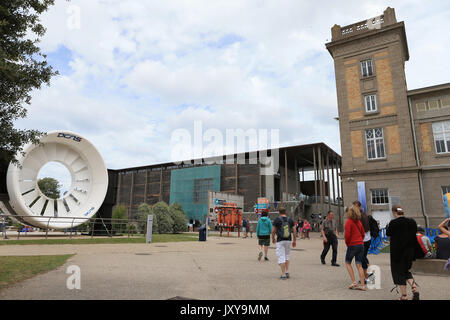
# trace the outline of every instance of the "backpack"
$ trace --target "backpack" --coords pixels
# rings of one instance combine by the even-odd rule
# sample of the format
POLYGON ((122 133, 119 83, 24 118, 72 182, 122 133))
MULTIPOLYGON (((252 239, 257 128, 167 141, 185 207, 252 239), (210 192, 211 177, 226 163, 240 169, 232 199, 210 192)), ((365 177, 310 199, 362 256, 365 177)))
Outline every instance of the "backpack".
POLYGON ((282 222, 280 236, 281 234, 281 239, 286 240, 288 240, 290 237, 291 233, 291 229, 289 221, 290 220, 286 217, 282 217, 282 222))
POLYGON ((377 221, 370 215, 368 215, 369 229, 372 237, 376 239, 379 235, 380 229, 379 229, 377 221))

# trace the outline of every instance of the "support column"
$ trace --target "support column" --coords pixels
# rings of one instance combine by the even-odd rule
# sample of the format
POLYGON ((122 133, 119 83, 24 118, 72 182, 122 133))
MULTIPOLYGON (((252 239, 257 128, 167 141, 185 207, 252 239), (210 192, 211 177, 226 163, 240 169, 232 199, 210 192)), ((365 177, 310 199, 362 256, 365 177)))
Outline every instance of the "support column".
POLYGON ((238 194, 238 162, 236 157, 235 162, 235 194, 238 194))
POLYGON ((331 209, 331 200, 330 183, 329 165, 329 153, 327 149, 326 156, 326 165, 327 175, 327 179, 328 187, 327 185, 328 201, 328 211, 332 210, 331 209))
POLYGON ((134 181, 134 172, 133 170, 131 180, 130 196, 129 207, 128 218, 130 221, 131 217, 131 213, 133 202, 133 197, 134 181))
POLYGON ((284 153, 285 155, 285 190, 286 196, 285 201, 288 201, 288 168, 287 155, 287 151, 286 148, 284 153))
POLYGON ((262 183, 261 178, 262 180, 261 169, 261 163, 259 160, 258 167, 258 173, 259 189, 259 197, 262 197, 262 183))
POLYGON ((121 184, 122 182, 122 174, 120 171, 118 174, 118 183, 117 196, 116 200, 117 199, 116 203, 120 205, 121 204, 120 201, 121 184))
MULTIPOLYGON (((314 198, 315 207, 315 211, 319 210, 316 208, 318 207, 317 194, 317 173, 316 156, 316 151, 314 147, 313 150, 313 158, 314 176, 314 194, 315 200, 314 198)), ((317 212, 313 212, 315 213, 317 212)))
POLYGON ((336 203, 336 199, 335 186, 335 181, 334 172, 335 164, 334 160, 335 160, 333 157, 331 164, 332 180, 333 199, 333 203, 336 203))
POLYGON ((147 203, 147 191, 148 175, 148 170, 145 170, 145 179, 144 194, 144 203, 147 203))
MULTIPOLYGON (((341 214, 341 197, 342 185, 340 182, 339 176, 340 172, 340 162, 338 159, 336 163, 337 177, 337 185, 338 201, 338 205, 339 221, 339 225, 342 232, 343 229, 343 220, 341 214)), ((344 212, 343 212, 342 215, 346 213, 344 212)))
POLYGON ((323 166, 322 151, 320 147, 318 147, 318 155, 319 169, 319 173, 320 193, 320 212, 322 215, 323 217, 324 213, 324 201, 323 190, 324 192, 323 179, 324 175, 323 166))
POLYGON ((160 174, 160 186, 159 201, 162 201, 163 184, 163 167, 161 167, 160 174))
POLYGON ((294 159, 295 163, 295 173, 296 189, 296 198, 298 197, 299 193, 300 189, 299 191, 299 174, 297 162, 297 159, 294 159))

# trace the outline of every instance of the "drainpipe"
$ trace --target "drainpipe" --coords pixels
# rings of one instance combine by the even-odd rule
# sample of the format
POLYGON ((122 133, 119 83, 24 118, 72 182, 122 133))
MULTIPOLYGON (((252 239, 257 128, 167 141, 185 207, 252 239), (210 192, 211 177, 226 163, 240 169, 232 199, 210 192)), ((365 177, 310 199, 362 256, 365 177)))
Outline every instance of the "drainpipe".
POLYGON ((426 227, 427 229, 429 226, 429 218, 426 212, 426 209, 424 199, 423 185, 422 176, 422 171, 420 167, 420 160, 418 152, 416 135, 413 117, 411 98, 409 96, 408 98, 408 102, 410 114, 410 118, 413 137, 414 145, 415 156, 416 160, 416 164, 418 168, 418 174, 419 190, 422 209, 422 213, 425 219, 426 227))

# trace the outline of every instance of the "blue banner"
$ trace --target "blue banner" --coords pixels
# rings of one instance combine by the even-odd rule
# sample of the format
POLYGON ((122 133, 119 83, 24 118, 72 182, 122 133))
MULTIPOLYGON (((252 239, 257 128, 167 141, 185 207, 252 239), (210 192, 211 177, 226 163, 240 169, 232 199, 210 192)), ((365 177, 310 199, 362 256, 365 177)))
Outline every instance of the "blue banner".
POLYGON ((450 193, 446 193, 448 194, 444 194, 443 198, 444 206, 444 210, 446 217, 446 218, 450 218, 450 210, 449 201, 450 193))
POLYGON ((358 199, 361 203, 363 211, 367 213, 366 198, 366 194, 365 181, 358 181, 357 184, 358 195, 358 199))

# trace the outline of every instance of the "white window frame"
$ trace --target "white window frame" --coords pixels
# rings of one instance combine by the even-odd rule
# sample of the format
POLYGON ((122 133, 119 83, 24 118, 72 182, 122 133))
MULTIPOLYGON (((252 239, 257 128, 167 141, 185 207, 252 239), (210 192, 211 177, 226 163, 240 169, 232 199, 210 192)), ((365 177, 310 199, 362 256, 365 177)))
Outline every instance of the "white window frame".
POLYGON ((450 152, 450 121, 442 121, 440 122, 436 122, 432 123, 432 127, 434 143, 436 154, 449 154, 450 152))
POLYGON ((372 160, 385 159, 386 157, 386 150, 384 141, 384 137, 383 128, 374 128, 370 129, 366 129, 365 132, 366 144, 366 148, 367 156, 368 160, 372 160), (375 157, 370 157, 369 150, 369 144, 370 144, 373 143, 374 147, 375 157), (368 137, 368 132, 371 132, 372 137, 368 137), (380 155, 381 151, 382 150, 383 155, 380 155), (381 132, 381 136, 377 133, 381 132))
POLYGON ((367 113, 376 112, 377 112, 377 101, 376 103, 377 98, 376 94, 370 94, 364 96, 365 109, 367 113))
POLYGON ((372 59, 366 59, 368 60, 361 61, 361 73, 362 77, 368 77, 373 76, 374 73, 372 59), (370 73, 369 71, 370 69, 370 73))
POLYGON ((374 205, 388 205, 389 203, 389 189, 387 188, 376 188, 374 189, 370 189, 371 197, 371 204, 374 205), (374 200, 374 192, 380 192, 376 197, 380 199, 384 198, 387 199, 387 202, 380 203, 376 203, 372 200, 374 200), (381 195, 381 192, 385 192, 385 195, 381 195))

